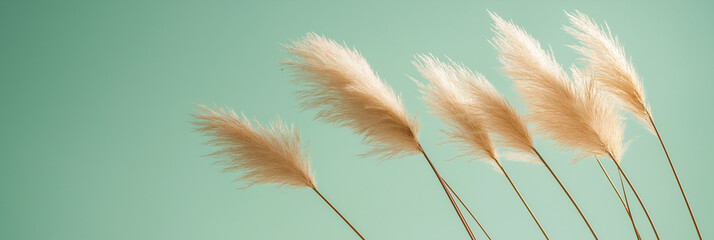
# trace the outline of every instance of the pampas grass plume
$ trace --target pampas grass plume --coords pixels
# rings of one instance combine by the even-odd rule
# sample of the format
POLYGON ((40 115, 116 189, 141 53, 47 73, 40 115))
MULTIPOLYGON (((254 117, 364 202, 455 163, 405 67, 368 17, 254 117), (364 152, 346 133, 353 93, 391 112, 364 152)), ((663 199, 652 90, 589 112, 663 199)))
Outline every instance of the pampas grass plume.
POLYGON ((374 148, 366 154, 387 158, 420 153, 421 149, 417 139, 418 123, 415 118, 408 116, 400 100, 396 95, 375 73, 364 58, 356 51, 334 41, 310 32, 302 39, 285 46, 288 52, 297 58, 293 60, 288 60, 281 62, 295 73, 295 78, 294 82, 305 88, 298 93, 303 109, 314 109, 318 110, 316 118, 325 122, 348 127, 358 134, 364 136, 365 142, 374 148))
POLYGON ((499 59, 504 66, 504 71, 515 83, 517 89, 526 100, 530 111, 530 118, 537 126, 539 131, 562 147, 576 150, 581 154, 579 159, 589 156, 608 156, 619 162, 623 151, 622 142, 623 127, 616 108, 598 93, 597 86, 593 84, 591 76, 583 71, 573 71, 578 83, 574 84, 569 78, 568 75, 552 56, 541 48, 540 44, 521 28, 510 22, 506 21, 494 13, 490 13, 495 22, 493 27, 496 34, 492 42, 500 54, 499 59))
POLYGON ((654 134, 654 127, 650 120, 650 108, 647 103, 645 93, 641 82, 633 66, 626 56, 623 48, 617 39, 613 37, 608 27, 602 28, 586 15, 576 10, 574 13, 566 13, 572 25, 563 28, 574 37, 579 40, 581 46, 571 46, 585 57, 584 59, 588 64, 593 76, 594 80, 598 82, 601 88, 616 98, 622 105, 625 109, 631 113, 654 134))
POLYGON ((196 118, 194 124, 198 126, 198 131, 212 138, 208 143, 221 149, 212 154, 212 156, 224 158, 217 162, 225 167, 224 172, 241 172, 245 174, 237 180, 247 182, 248 186, 258 184, 274 184, 301 187, 316 188, 316 182, 310 169, 308 156, 302 152, 299 133, 293 127, 289 127, 280 120, 273 121, 267 129, 256 121, 254 126, 244 115, 240 117, 234 111, 220 108, 214 111, 204 106, 198 105, 202 110, 192 115, 196 118))
POLYGON ((463 89, 462 77, 469 75, 474 76, 471 72, 466 71, 463 67, 454 64, 450 65, 440 61, 432 56, 422 55, 418 55, 416 60, 413 63, 422 75, 428 80, 429 84, 422 84, 416 81, 423 94, 423 99, 432 110, 450 129, 444 132, 455 142, 462 144, 462 148, 467 154, 463 154, 477 157, 475 158, 498 161, 497 151, 485 125, 483 116, 477 115, 469 108, 471 100, 463 89))

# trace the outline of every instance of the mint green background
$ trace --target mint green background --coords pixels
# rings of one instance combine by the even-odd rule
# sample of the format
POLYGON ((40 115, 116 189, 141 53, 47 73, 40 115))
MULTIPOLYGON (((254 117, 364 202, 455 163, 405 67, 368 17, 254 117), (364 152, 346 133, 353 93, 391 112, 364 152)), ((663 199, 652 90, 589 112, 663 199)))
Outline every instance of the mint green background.
MULTIPOLYGON (((578 9, 601 21, 605 19, 620 38, 642 76, 653 111, 691 201, 705 238, 714 237, 714 203, 711 149, 714 145, 712 80, 714 4, 710 1, 520 1, 392 1, 298 2, 170 1, 5 1, 0 4, 0 107, 0 239, 353 239, 353 233, 311 190, 257 186, 244 190, 206 156, 216 149, 202 144, 207 139, 192 131, 189 114, 200 104, 229 106, 265 122, 279 116, 299 127, 305 140, 309 140, 312 163, 321 190, 369 239, 467 239, 464 231, 425 161, 417 156, 383 162, 357 156, 368 150, 351 131, 312 121, 314 112, 297 110, 289 74, 276 63, 286 56, 279 45, 313 31, 358 48, 387 83, 400 93, 409 112, 417 115, 423 125, 419 138, 446 178, 476 212, 494 239, 541 239, 540 233, 502 176, 480 162, 446 161, 460 154, 452 144, 444 144, 443 123, 429 113, 408 76, 419 76, 410 62, 416 53, 447 55, 486 75, 499 90, 521 106, 510 83, 499 73, 495 52, 487 42, 492 36, 487 8, 522 26, 546 46, 551 46, 561 64, 568 66, 579 57, 564 45, 576 43, 560 27, 568 22, 561 10, 578 9)), ((650 210, 663 239, 695 239, 694 230, 658 142, 633 120, 628 120, 627 138, 635 138, 623 163, 650 210)), ((536 144, 567 185, 602 239, 634 239, 628 219, 592 158, 569 167, 570 154, 539 138, 536 144)), ((513 163, 505 164, 552 239, 590 239, 588 230, 544 168, 513 163)), ((634 214, 645 239, 654 239, 643 213, 635 206, 634 214)))

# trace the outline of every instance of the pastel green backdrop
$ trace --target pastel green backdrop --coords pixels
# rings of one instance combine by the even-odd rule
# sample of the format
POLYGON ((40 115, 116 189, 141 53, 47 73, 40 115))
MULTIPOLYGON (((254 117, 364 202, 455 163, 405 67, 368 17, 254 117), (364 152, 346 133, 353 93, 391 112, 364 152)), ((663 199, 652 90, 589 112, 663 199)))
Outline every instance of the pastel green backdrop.
MULTIPOLYGON (((0 192, 0 239, 354 239, 353 233, 311 190, 257 186, 244 190, 206 156, 216 149, 202 144, 207 139, 192 131, 190 113, 196 110, 195 104, 228 106, 264 122, 279 117, 296 125, 310 144, 311 161, 321 190, 370 239, 466 239, 466 234, 426 163, 419 155, 384 162, 357 156, 368 149, 348 130, 312 121, 314 111, 301 112, 297 107, 290 75, 277 64, 286 56, 280 46, 313 31, 359 49, 385 81, 400 93, 409 113, 418 115, 421 125, 420 139, 442 173, 474 210, 494 239, 541 239, 540 233, 503 177, 481 162, 452 159, 461 153, 452 144, 444 144, 443 123, 429 113, 409 75, 422 79, 410 63, 416 53, 446 55, 484 74, 524 112, 512 85, 500 73, 495 51, 486 41, 492 37, 487 9, 516 22, 553 51, 564 67, 577 62, 578 54, 564 45, 576 43, 560 27, 568 22, 562 11, 578 9, 601 21, 607 21, 619 37, 642 76, 654 114, 678 170, 705 238, 714 236, 714 202, 711 149, 714 145, 711 68, 714 61, 713 1, 383 1, 243 1, 6 1, 0 4, 0 80, 1 129, 0 192)), ((625 155, 623 164, 647 205, 663 239, 694 239, 696 235, 657 139, 632 119, 627 120, 626 138, 636 138, 625 155)), ((581 206, 602 239, 634 239, 630 224, 618 201, 592 159, 569 166, 572 155, 538 137, 537 144, 581 206)), ((542 167, 510 163, 505 164, 552 239, 590 239, 589 232, 560 189, 542 167)), ((646 240, 654 237, 640 209, 632 202, 637 222, 646 240)))

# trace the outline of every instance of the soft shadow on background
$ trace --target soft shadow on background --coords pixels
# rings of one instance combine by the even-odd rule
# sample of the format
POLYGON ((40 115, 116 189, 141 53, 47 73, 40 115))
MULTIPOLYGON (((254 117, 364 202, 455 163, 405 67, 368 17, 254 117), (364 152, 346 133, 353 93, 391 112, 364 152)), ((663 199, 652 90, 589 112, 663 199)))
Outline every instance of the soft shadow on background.
MULTIPOLYGON (((643 79, 648 98, 705 238, 714 236, 714 202, 711 149, 714 144, 711 67, 714 63, 713 1, 549 1, 522 1, 421 1, 269 2, 258 3, 229 1, 82 1, 8 2, 0 4, 0 104, 3 112, 0 121, 0 239, 354 239, 348 227, 309 190, 258 186, 243 190, 205 156, 216 149, 202 144, 207 139, 192 131, 190 114, 197 104, 226 105, 264 122, 278 116, 300 128, 304 139, 309 140, 312 163, 320 188, 369 239, 466 239, 466 234, 428 166, 417 156, 387 161, 358 157, 368 149, 348 130, 312 121, 313 112, 299 112, 288 72, 277 65, 286 55, 279 46, 312 31, 358 48, 384 80, 400 93, 408 111, 418 116, 423 126, 419 137, 444 176, 474 210, 494 239, 540 239, 539 231, 502 176, 483 163, 451 158, 461 154, 454 145, 444 144, 443 123, 429 113, 409 76, 421 78, 410 62, 416 53, 446 55, 485 75, 501 91, 525 111, 511 85, 500 73, 495 51, 486 41, 492 37, 487 9, 513 20, 552 50, 564 67, 577 62, 578 55, 565 45, 577 43, 560 28, 568 22, 562 10, 580 10, 601 22, 605 20, 619 37, 643 79)), ((623 165, 642 196, 663 239, 694 239, 695 232, 657 139, 631 118, 627 120, 626 138, 636 138, 624 156, 623 165)), ((602 239, 633 239, 632 226, 592 158, 571 166, 572 155, 539 138, 536 143, 580 205, 602 239)), ((590 233, 545 168, 507 162, 512 176, 552 239, 590 239, 590 233)), ((654 238, 643 213, 633 206, 644 239, 654 238)))

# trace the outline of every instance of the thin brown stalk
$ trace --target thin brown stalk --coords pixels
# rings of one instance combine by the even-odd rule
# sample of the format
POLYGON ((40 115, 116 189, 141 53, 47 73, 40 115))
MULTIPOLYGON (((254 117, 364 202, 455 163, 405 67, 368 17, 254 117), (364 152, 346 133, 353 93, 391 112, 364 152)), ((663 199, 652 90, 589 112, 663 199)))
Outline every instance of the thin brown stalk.
POLYGON ((698 225, 696 221, 689 203, 677 174, 667 150, 659 132, 650 114, 648 115, 650 123, 651 123, 657 137, 662 147, 667 158, 668 162, 676 180, 681 193, 684 199, 691 218, 697 232, 699 239, 701 240, 702 238, 698 225))
POLYGON ((570 194, 563 184, 550 167, 540 154, 535 148, 532 148, 533 152, 538 156, 541 161, 551 174, 560 186, 572 203, 574 207, 575 207, 582 218, 591 232, 595 239, 599 239, 598 238, 594 231, 592 227, 587 220, 583 213, 570 194))
POLYGON ((421 152, 430 166, 440 183, 451 203, 463 224, 469 235, 472 240, 476 239, 467 222, 457 204, 449 191, 448 187, 447 187, 446 183, 438 172, 433 164, 423 149, 422 148, 421 152))
POLYGON ((621 182, 621 188, 623 193, 624 201, 626 205, 627 210, 630 211, 630 207, 626 192, 626 191, 623 180, 622 175, 623 174, 618 174, 620 182, 621 182))
MULTIPOLYGON (((630 211, 629 206, 623 199, 616 187, 612 181, 609 175, 598 158, 596 156, 595 158, 596 160, 611 186, 613 190, 617 195, 622 204, 623 208, 626 212, 632 224, 633 228, 633 229, 638 239, 638 240, 642 238, 641 237, 635 223, 630 211)), ((624 187, 623 190, 624 192, 624 187)))
POLYGON ((499 161, 495 161, 497 165, 501 171, 508 180, 510 184, 530 214, 533 219, 536 223, 546 239, 550 239, 546 233, 538 220, 524 199, 519 191, 516 187, 513 182, 509 176, 506 172, 502 165, 499 161))
POLYGON ((626 191, 623 180, 622 175, 623 174, 618 174, 620 182, 621 182, 621 187, 623 194, 625 205, 627 211, 631 218, 632 223, 635 230, 636 236, 637 234, 638 239, 641 239, 641 237, 635 226, 634 219, 632 219, 631 209, 629 203, 627 196, 626 191))
POLYGON ((629 211, 629 209, 625 202, 624 201, 621 195, 612 181, 609 175, 605 169, 604 168, 601 162, 598 157, 595 157, 596 160, 607 179, 613 189, 617 195, 623 206, 626 211, 629 211))
POLYGON ((617 167, 619 172, 620 172, 625 179, 641 206, 650 224, 657 239, 659 240, 660 238, 657 231, 655 226, 652 220, 639 195, 636 191, 633 185, 623 170, 618 162, 614 160, 615 159, 611 156, 610 156, 613 161, 617 167))
POLYGON ((448 183, 447 181, 442 178, 442 180, 453 194, 456 198, 467 211, 471 216, 483 232, 489 240, 491 240, 491 238, 485 229, 472 212, 458 195, 448 183))
POLYGON ((317 189, 318 188, 313 187, 312 189, 332 208, 344 221, 344 222, 348 224, 351 229, 363 240, 365 239, 351 223, 334 207, 331 202, 326 199, 317 189))

